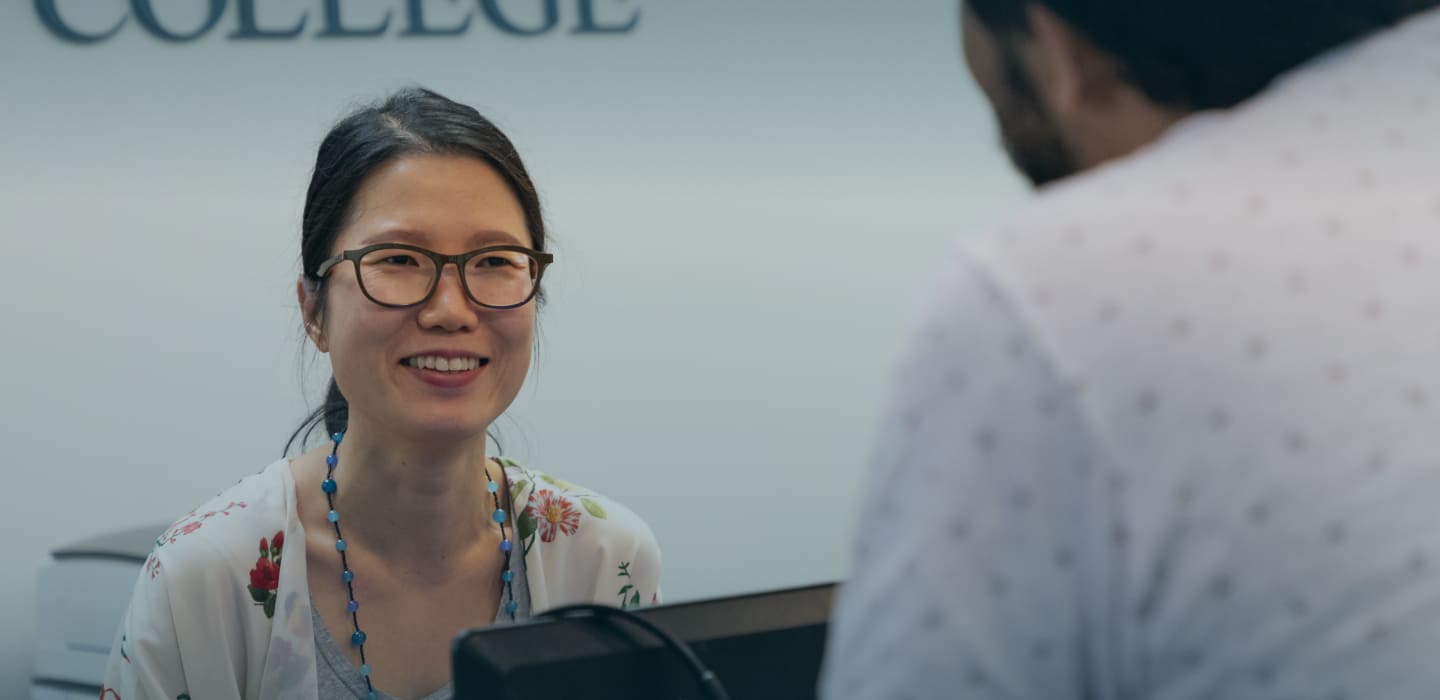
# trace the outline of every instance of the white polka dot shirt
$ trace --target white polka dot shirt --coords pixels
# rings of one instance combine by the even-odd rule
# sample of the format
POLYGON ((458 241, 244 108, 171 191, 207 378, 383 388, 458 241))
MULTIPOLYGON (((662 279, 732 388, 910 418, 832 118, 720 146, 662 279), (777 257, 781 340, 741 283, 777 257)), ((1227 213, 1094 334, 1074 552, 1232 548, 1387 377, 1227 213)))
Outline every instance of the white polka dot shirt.
POLYGON ((1398 700, 1440 697, 1440 13, 1432 12, 1293 73, 1241 108, 1190 117, 1140 153, 1043 191, 1030 209, 993 236, 968 239, 945 264, 942 283, 894 380, 896 388, 869 471, 852 575, 837 604, 822 685, 824 697, 846 700, 904 700, 908 698, 1398 700))

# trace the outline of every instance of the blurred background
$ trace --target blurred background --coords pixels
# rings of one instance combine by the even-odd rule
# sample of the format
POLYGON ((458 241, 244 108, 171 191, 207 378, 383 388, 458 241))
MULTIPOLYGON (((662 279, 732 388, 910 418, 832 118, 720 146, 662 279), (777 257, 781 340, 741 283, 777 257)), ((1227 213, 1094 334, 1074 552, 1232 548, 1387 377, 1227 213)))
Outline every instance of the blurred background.
POLYGON ((992 225, 1025 194, 998 147, 990 113, 962 67, 955 0, 331 0, 43 0, 0 5, 0 306, 5 350, 0 369, 0 528, 9 565, 0 568, 0 698, 28 696, 36 632, 37 570, 55 548, 105 532, 164 524, 280 456, 287 437, 318 399, 329 367, 304 345, 294 298, 301 205, 319 139, 349 108, 415 83, 477 107, 512 136, 540 188, 556 242, 536 363, 526 389, 498 428, 506 455, 624 501, 651 524, 664 550, 663 588, 676 601, 840 579, 848 568, 848 541, 872 497, 861 494, 865 459, 888 370, 929 280, 954 238, 992 225), (61 31, 102 38, 84 44, 63 39, 61 31), (449 27, 464 29, 447 37, 420 34, 449 27), (324 36, 369 28, 373 36, 324 36))

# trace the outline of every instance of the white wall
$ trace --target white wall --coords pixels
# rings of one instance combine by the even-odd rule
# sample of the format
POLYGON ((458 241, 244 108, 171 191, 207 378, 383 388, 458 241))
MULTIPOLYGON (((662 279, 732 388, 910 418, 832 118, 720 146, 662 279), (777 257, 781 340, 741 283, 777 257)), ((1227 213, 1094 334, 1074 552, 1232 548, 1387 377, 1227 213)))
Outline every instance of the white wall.
MULTIPOLYGON (((509 38, 478 22, 460 39, 228 42, 234 8, 210 36, 187 45, 162 44, 131 22, 110 42, 80 48, 47 34, 29 1, 0 6, 0 325, 5 334, 0 376, 0 526, 8 565, 0 568, 0 697, 21 697, 30 672, 35 566, 56 546, 102 531, 168 520, 273 459, 314 396, 300 387, 301 340, 292 294, 303 191, 318 140, 349 105, 414 81, 474 104, 509 130, 546 197, 557 253, 537 372, 502 428, 510 455, 619 497, 649 520, 666 550, 665 587, 674 600, 839 578, 845 570, 848 536, 861 514, 860 472, 887 366, 920 293, 950 238, 991 222, 1023 193, 995 145, 991 119, 960 65, 955 0, 724 0, 603 0, 643 12, 636 32, 618 37, 509 38)), ((122 0, 61 1, 72 21, 94 30, 124 9, 122 0)), ((318 0, 262 0, 262 21, 276 24, 320 6, 318 0)), ((154 0, 155 8, 180 27, 198 2, 154 0)), ((400 1, 354 1, 357 24, 400 1)), ((463 5, 435 2, 443 21, 463 5)), ((519 17, 527 1, 507 0, 519 17)))

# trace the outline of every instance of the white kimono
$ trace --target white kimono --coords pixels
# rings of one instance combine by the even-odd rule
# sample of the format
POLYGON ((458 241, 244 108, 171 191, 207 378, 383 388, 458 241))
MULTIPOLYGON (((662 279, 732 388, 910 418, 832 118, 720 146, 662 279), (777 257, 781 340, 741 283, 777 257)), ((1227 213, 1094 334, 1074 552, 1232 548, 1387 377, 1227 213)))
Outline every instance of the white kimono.
MULTIPOLYGON (((282 459, 222 493, 173 524, 159 538, 143 568, 113 648, 101 696, 107 700, 250 699, 317 698, 317 668, 302 526, 297 516, 295 487, 288 460, 282 459)), ((512 503, 527 505, 510 516, 518 554, 523 554, 532 612, 574 603, 604 603, 626 608, 659 602, 660 549, 652 532, 638 516, 620 504, 592 492, 502 459, 512 490, 512 503)))

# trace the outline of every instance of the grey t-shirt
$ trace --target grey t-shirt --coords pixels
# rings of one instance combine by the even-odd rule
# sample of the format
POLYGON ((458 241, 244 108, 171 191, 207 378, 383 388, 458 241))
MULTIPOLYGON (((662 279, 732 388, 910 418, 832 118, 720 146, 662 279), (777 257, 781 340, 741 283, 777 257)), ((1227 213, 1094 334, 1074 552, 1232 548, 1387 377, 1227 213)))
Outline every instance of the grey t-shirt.
MULTIPOLYGON (((315 636, 317 660, 318 699, 323 700, 366 700, 368 692, 364 678, 357 667, 351 665, 336 643, 311 602, 311 615, 315 636)), ((530 614, 530 598, 524 558, 517 553, 512 559, 515 579, 512 583, 515 601, 519 606, 515 616, 516 620, 527 619, 530 614)), ((448 684, 417 700, 450 700, 453 693, 452 684, 448 684)), ((496 625, 510 622, 510 617, 504 610, 504 598, 495 618, 496 625)), ((379 700, 399 700, 377 689, 376 696, 379 700)), ((379 659, 370 659, 372 666, 384 662, 379 659)))

